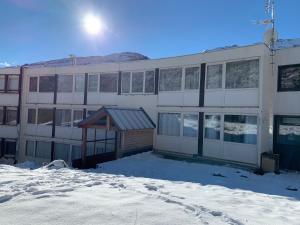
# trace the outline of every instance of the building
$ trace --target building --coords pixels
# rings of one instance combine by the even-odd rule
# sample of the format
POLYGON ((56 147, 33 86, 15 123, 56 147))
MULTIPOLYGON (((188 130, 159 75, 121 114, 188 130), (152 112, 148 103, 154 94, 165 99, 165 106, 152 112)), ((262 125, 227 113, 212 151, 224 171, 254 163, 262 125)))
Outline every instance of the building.
MULTIPOLYGON (((260 167, 262 152, 280 153, 280 168, 300 169, 300 45, 295 45, 295 40, 281 40, 276 43, 276 52, 271 51, 266 44, 262 43, 239 47, 235 46, 207 51, 197 54, 158 59, 146 59, 123 62, 94 63, 83 65, 78 64, 62 66, 49 65, 43 66, 22 66, 21 122, 18 161, 33 160, 40 162, 46 162, 60 157, 70 163, 81 158, 82 130, 77 126, 79 122, 103 106, 112 107, 138 108, 142 107, 156 125, 153 136, 153 147, 156 152, 172 155, 225 161, 243 164, 254 167, 260 167)), ((87 154, 92 156, 94 147, 88 147, 87 154)), ((105 138, 105 133, 98 131, 99 138, 105 138)), ((104 150, 100 145, 96 150, 100 152, 104 150)), ((92 137, 95 133, 87 134, 92 137)))

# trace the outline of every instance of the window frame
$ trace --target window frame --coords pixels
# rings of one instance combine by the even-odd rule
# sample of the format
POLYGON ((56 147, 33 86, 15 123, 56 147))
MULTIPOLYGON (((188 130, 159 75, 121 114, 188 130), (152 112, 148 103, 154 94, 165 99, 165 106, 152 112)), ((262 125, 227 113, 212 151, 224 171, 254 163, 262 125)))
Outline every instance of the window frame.
POLYGON ((55 75, 42 75, 44 76, 39 76, 38 83, 38 92, 40 93, 44 93, 48 94, 52 93, 50 94, 54 93, 55 89, 55 81, 56 83, 55 75), (44 77, 49 77, 53 78, 53 90, 51 90, 41 91, 41 87, 40 83, 42 78, 46 78, 44 77))
POLYGON ((104 94, 107 93, 118 93, 119 81, 119 77, 118 79, 119 74, 116 72, 103 72, 99 74, 99 79, 98 86, 99 84, 99 89, 98 91, 103 94, 104 92, 104 94), (116 76, 116 90, 114 91, 102 91, 101 88, 101 75, 102 77, 105 76, 113 76, 111 75, 116 76))
POLYGON ((29 81, 28 86, 28 92, 31 93, 35 93, 39 92, 39 77, 37 76, 29 76, 28 83, 29 81), (30 86, 31 82, 30 84, 31 79, 36 79, 36 90, 35 91, 31 91, 30 87, 32 86, 30 86))
POLYGON ((214 63, 210 63, 206 65, 205 76, 205 90, 208 91, 215 91, 225 89, 226 73, 226 63, 228 62, 216 62, 214 63), (219 88, 207 88, 208 76, 208 67, 211 66, 218 66, 216 65, 220 65, 222 66, 221 83, 221 87, 219 88))
MULTIPOLYGON (((178 65, 180 66, 164 67, 159 69, 158 84, 158 92, 167 93, 171 93, 182 92, 184 91, 185 81, 185 67, 187 67, 188 66, 184 66, 178 65), (161 72, 162 70, 166 70, 168 69, 181 69, 181 82, 180 80, 181 85, 179 90, 161 90, 160 88, 161 76, 161 72)), ((199 81, 200 83, 200 79, 199 77, 199 81)))
POLYGON ((183 67, 182 68, 183 72, 182 70, 182 85, 181 89, 185 92, 195 92, 199 91, 200 87, 201 73, 201 65, 197 64, 195 65, 187 65, 183 67), (198 81, 197 88, 193 89, 190 89, 186 88, 186 70, 190 68, 199 68, 198 79, 198 81))
POLYGON ((287 65, 280 65, 278 66, 277 77, 277 92, 287 92, 300 91, 300 87, 298 88, 283 88, 281 87, 281 83, 282 73, 281 73, 283 69, 291 67, 300 67, 300 64, 291 64, 287 65))
POLYGON ((145 92, 145 71, 133 71, 131 72, 130 81, 130 94, 144 94, 145 92), (142 78, 142 91, 140 92, 133 92, 133 75, 136 73, 143 73, 142 78))
MULTIPOLYGON (((187 138, 198 139, 199 133, 199 113, 191 112, 182 112, 181 114, 181 118, 182 132, 181 136, 185 138, 187 138), (184 135, 184 127, 185 129, 184 122, 185 118, 183 117, 186 115, 192 115, 197 117, 197 128, 196 135, 194 136, 190 136, 184 135)), ((194 90, 193 88, 192 90, 194 90)))
POLYGON ((99 83, 100 79, 99 78, 99 74, 97 73, 90 73, 92 74, 88 74, 87 90, 88 93, 98 93, 99 91, 99 85, 100 87, 99 83), (90 77, 93 76, 97 77, 97 79, 96 90, 92 90, 91 92, 90 87, 90 77))
POLYGON ((178 138, 182 137, 183 129, 183 123, 182 119, 183 121, 182 114, 184 113, 180 112, 166 112, 160 111, 162 112, 158 112, 157 121, 157 135, 162 136, 178 138), (173 135, 161 134, 160 131, 160 114, 178 114, 179 116, 180 121, 178 122, 180 123, 179 126, 179 134, 177 135, 173 135))
POLYGON ((225 142, 223 141, 224 137, 223 139, 224 123, 224 115, 226 115, 222 113, 208 112, 206 113, 204 113, 203 122, 203 140, 213 141, 218 142, 225 142), (220 118, 220 135, 219 139, 206 138, 205 135, 205 128, 206 130, 205 123, 205 117, 208 116, 219 116, 220 118))

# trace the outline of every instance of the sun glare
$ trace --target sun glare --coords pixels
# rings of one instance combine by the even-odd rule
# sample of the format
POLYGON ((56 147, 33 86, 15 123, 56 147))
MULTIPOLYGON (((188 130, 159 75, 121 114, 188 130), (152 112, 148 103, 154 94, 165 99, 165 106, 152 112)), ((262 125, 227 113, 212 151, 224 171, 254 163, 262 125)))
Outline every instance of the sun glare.
POLYGON ((104 26, 103 22, 100 17, 96 16, 92 14, 86 14, 83 20, 83 24, 85 29, 88 34, 92 35, 96 35, 100 33, 104 28, 104 26))

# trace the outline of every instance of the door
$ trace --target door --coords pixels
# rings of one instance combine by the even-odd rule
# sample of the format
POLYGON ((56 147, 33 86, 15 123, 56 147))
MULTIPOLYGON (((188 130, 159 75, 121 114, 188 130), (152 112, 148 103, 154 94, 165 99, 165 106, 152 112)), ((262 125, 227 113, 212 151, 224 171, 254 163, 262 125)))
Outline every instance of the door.
POLYGON ((279 154, 280 156, 279 164, 281 169, 300 170, 300 116, 274 116, 274 153, 279 154))

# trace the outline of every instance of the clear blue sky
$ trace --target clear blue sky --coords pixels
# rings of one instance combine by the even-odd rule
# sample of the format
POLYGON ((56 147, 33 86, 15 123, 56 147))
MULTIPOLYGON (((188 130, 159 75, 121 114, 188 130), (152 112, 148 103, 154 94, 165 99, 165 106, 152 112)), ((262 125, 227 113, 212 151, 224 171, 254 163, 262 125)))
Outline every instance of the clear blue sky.
MULTIPOLYGON (((253 25, 250 21, 266 18, 264 7, 264 0, 93 0, 0 0, 0 19, 1 23, 0 38, 0 63, 19 64, 66 57, 71 54, 78 56, 104 55, 116 52, 129 51, 139 52, 152 58, 171 56, 200 52, 206 49, 235 44, 243 45, 261 41, 265 26, 253 25), (89 12, 101 15, 108 28, 100 37, 89 37, 81 26, 82 16, 89 12)), ((276 0, 277 24, 280 38, 295 38, 300 37, 299 19, 300 0, 276 0)))

